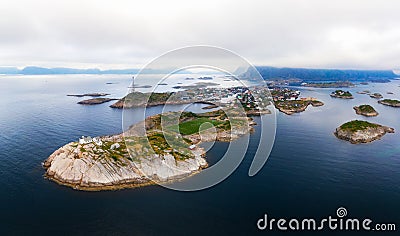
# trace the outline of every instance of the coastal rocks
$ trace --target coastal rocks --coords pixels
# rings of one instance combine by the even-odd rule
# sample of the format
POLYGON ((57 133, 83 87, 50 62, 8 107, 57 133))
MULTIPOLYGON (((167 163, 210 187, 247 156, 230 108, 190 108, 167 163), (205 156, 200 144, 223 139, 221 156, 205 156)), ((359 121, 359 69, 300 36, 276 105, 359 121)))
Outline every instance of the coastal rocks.
POLYGON ((367 121, 353 120, 342 125, 336 129, 334 133, 337 138, 345 140, 351 142, 352 144, 367 143, 374 141, 379 139, 387 133, 394 133, 394 129, 392 128, 368 122, 367 121))
POLYGON ((147 176, 151 176, 153 180, 158 181, 164 182, 176 180, 180 179, 195 173, 202 169, 207 167, 208 164, 204 158, 202 158, 203 153, 200 152, 195 155, 195 158, 191 158, 177 161, 172 155, 168 154, 164 155, 163 158, 144 158, 141 162, 137 163, 137 166, 140 171, 147 176))
POLYGON ((399 100, 385 99, 384 100, 380 100, 377 102, 383 105, 394 107, 398 108, 399 106, 400 108, 400 102, 399 100))
POLYGON ((247 111, 246 112, 247 116, 259 116, 269 114, 273 113, 270 111, 272 110, 266 109, 251 109, 247 111))
POLYGON ((372 117, 380 115, 379 114, 372 106, 368 105, 359 105, 361 106, 356 106, 352 108, 355 110, 356 114, 361 115, 368 117, 372 117))
POLYGON ((112 108, 114 108, 123 109, 124 107, 124 101, 125 100, 121 99, 119 100, 115 103, 109 106, 112 108))
POLYGON ((359 91, 356 93, 361 94, 365 94, 369 95, 371 92, 369 90, 365 90, 363 91, 359 91))
POLYGON ((209 105, 202 108, 203 109, 211 109, 218 108, 218 106, 214 104, 210 105, 209 105))
POLYGON ((314 107, 319 107, 324 105, 325 104, 321 101, 316 100, 312 100, 311 102, 310 100, 310 104, 314 107))
POLYGON ((49 156, 43 165, 47 169, 45 176, 50 179, 60 184, 72 187, 76 189, 89 191, 110 190, 131 187, 135 187, 152 184, 156 181, 164 182, 185 177, 195 173, 201 169, 207 167, 207 161, 202 157, 205 151, 199 148, 193 151, 194 157, 183 160, 176 160, 172 155, 168 154, 161 156, 154 154, 135 162, 125 158, 118 158, 117 161, 107 157, 94 155, 87 151, 85 155, 78 155, 81 151, 82 147, 73 142, 62 147, 49 156))
POLYGON ((379 93, 374 93, 369 95, 371 98, 380 99, 384 97, 379 93))

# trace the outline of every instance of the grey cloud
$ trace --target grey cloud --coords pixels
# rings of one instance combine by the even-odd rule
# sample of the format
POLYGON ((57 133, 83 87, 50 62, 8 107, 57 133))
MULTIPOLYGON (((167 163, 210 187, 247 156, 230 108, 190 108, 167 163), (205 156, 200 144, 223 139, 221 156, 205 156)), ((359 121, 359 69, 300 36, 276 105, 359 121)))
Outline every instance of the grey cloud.
POLYGON ((223 47, 234 51, 258 65, 288 66, 292 67, 363 68, 380 68, 385 69, 400 68, 400 31, 398 27, 400 20, 400 3, 394 0, 382 1, 343 1, 299 0, 267 1, 126 1, 18 1, 4 0, 0 7, 0 52, 0 65, 14 65, 21 66, 30 65, 91 67, 95 66, 107 68, 118 67, 135 67, 143 65, 161 54, 173 49, 190 45, 211 45, 223 47))

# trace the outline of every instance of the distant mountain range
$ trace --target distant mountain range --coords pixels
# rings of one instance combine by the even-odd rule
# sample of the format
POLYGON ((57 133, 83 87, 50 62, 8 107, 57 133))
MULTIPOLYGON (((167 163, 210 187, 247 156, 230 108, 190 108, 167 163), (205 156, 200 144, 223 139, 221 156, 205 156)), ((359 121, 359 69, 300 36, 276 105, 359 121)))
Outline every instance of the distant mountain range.
POLYGON ((139 71, 139 69, 131 69, 109 70, 101 70, 96 68, 90 69, 84 69, 62 68, 48 68, 32 66, 29 66, 22 69, 19 69, 15 67, 0 67, 0 74, 15 74, 34 75, 38 75, 61 74, 137 74, 139 71))
MULTIPOLYGON (((257 66, 256 68, 261 75, 266 80, 273 80, 296 79, 304 81, 344 81, 348 80, 363 81, 386 81, 400 77, 390 70, 350 70, 328 69, 316 69, 294 68, 281 68, 265 66, 257 66)), ((137 74, 141 69, 121 69, 101 70, 96 68, 90 69, 57 68, 48 68, 32 66, 29 66, 19 70, 17 67, 0 67, 0 74, 12 74, 35 75, 64 74, 137 74)), ((158 74, 165 73, 165 71, 159 70, 146 69, 140 73, 153 74, 158 74)), ((254 75, 254 71, 248 70, 244 74, 245 77, 251 77, 254 75)), ((186 70, 180 73, 188 73, 186 70)))
MULTIPOLYGON (((32 66, 29 66, 22 69, 19 69, 15 67, 0 67, 0 74, 11 74, 34 75, 41 75, 64 74, 135 74, 139 73, 140 69, 119 69, 101 70, 96 68, 88 69, 61 68, 48 68, 32 66)), ((145 69, 140 73, 151 74, 160 74, 167 72, 164 70, 145 69)), ((180 73, 190 73, 186 71, 184 72, 177 72, 180 73)))
MULTIPOLYGON (((288 79, 299 79, 305 81, 344 81, 348 80, 355 81, 372 81, 377 82, 382 81, 382 82, 400 77, 400 76, 395 74, 392 70, 350 70, 328 69, 315 69, 293 68, 280 68, 264 66, 255 67, 261 75, 265 80, 288 79)), ((248 70, 246 73, 250 77, 253 72, 248 70)))

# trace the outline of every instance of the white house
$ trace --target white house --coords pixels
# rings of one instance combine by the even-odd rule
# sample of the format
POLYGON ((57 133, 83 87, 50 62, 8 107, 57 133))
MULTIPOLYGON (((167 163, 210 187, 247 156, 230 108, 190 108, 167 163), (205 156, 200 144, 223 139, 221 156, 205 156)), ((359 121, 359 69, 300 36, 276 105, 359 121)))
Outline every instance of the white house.
POLYGON ((190 145, 189 148, 190 150, 194 150, 196 147, 196 145, 192 144, 194 145, 190 145))
POLYGON ((86 137, 82 136, 79 140, 79 144, 87 144, 92 142, 92 138, 90 136, 86 137))
POLYGON ((99 139, 101 138, 96 138, 96 137, 91 140, 98 146, 102 146, 103 144, 103 142, 99 139))
POLYGON ((112 150, 117 149, 121 146, 120 145, 119 143, 115 143, 111 145, 110 148, 112 150))

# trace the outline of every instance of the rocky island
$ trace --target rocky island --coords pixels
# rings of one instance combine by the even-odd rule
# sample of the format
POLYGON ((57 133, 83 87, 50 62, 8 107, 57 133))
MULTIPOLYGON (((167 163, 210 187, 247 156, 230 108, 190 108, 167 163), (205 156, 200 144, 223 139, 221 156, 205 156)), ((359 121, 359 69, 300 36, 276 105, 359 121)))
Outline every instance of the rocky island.
POLYGON ((43 165, 46 170, 45 176, 49 179, 66 186, 76 189, 90 191, 111 190, 136 187, 153 184, 157 182, 167 182, 179 180, 197 173, 208 166, 207 162, 204 157, 205 151, 197 145, 201 142, 216 140, 229 142, 252 131, 254 123, 251 118, 233 117, 228 119, 225 112, 220 110, 199 114, 188 112, 171 112, 148 117, 143 121, 132 126, 122 134, 92 138, 88 137, 83 137, 76 142, 69 143, 60 148, 50 155, 43 165), (177 120, 178 124, 171 122, 177 120))
POLYGON ((300 100, 291 100, 279 101, 275 101, 275 107, 280 111, 288 115, 291 115, 295 113, 299 113, 305 111, 309 105, 316 107, 322 106, 325 104, 324 103, 315 99, 302 99, 300 100))
POLYGON ((377 124, 359 120, 353 120, 342 125, 336 129, 334 133, 337 138, 345 140, 350 142, 353 144, 366 143, 374 141, 379 139, 387 133, 394 133, 394 129, 389 127, 384 126, 377 124))
POLYGON ((78 104, 85 105, 95 105, 104 103, 115 100, 119 100, 118 99, 108 98, 92 98, 94 99, 89 99, 78 102, 78 104))
POLYGON ((354 83, 347 81, 335 81, 337 82, 332 82, 314 83, 303 83, 303 86, 307 87, 322 88, 341 88, 350 87, 354 87, 355 85, 354 83))
POLYGON ((314 107, 323 106, 324 104, 323 102, 319 101, 315 98, 310 97, 304 98, 300 98, 300 91, 287 88, 275 88, 271 91, 271 95, 273 98, 275 108, 284 113, 288 115, 291 115, 295 113, 299 113, 305 111, 310 104, 314 107))
POLYGON ((371 98, 380 99, 384 97, 379 93, 374 93, 369 95, 371 98))
POLYGON ((111 94, 105 93, 86 93, 84 94, 69 94, 66 96, 81 97, 86 97, 84 96, 93 97, 100 97, 109 95, 111 94))
POLYGON ((361 106, 356 106, 352 108, 355 110, 356 114, 361 115, 368 117, 378 116, 379 114, 372 106, 368 105, 359 105, 361 106))
POLYGON ((377 102, 383 105, 394 107, 400 107, 400 102, 399 100, 385 99, 384 100, 380 100, 377 102))
POLYGON ((158 93, 156 92, 152 93, 132 92, 127 95, 109 107, 121 109, 124 108, 147 107, 169 104, 176 104, 174 105, 193 103, 200 100, 186 96, 181 95, 182 92, 168 92, 158 93), (186 99, 182 99, 183 96, 186 99))
POLYGON ((352 99, 354 98, 352 94, 348 91, 338 90, 335 91, 330 94, 331 97, 345 99, 352 99))
POLYGON ((356 93, 361 94, 365 94, 369 95, 371 92, 369 90, 365 90, 363 91, 359 91, 356 93))

